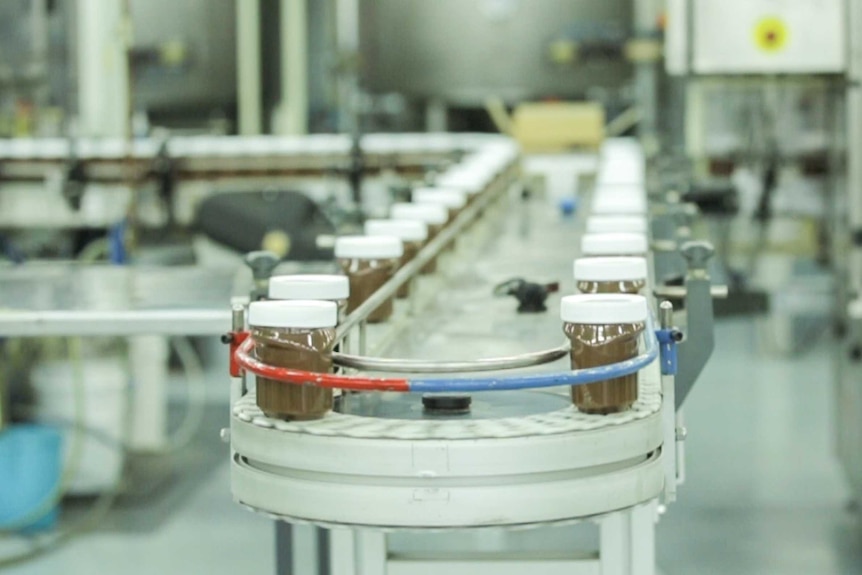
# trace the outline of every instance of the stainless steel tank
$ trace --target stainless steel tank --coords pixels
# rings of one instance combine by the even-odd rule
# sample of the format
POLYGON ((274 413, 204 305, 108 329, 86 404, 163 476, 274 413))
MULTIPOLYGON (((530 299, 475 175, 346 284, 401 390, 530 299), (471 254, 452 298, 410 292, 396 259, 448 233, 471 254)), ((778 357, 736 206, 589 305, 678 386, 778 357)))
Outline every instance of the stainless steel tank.
POLYGON ((582 94, 591 86, 618 88, 631 76, 631 67, 620 60, 603 58, 563 65, 554 63, 549 59, 550 44, 559 39, 589 39, 625 36, 631 31, 632 8, 630 0, 360 0, 360 47, 363 59, 362 77, 365 88, 373 92, 397 92, 419 98, 438 98, 452 105, 480 105, 488 96, 498 96, 508 101, 551 96, 566 97, 582 94))

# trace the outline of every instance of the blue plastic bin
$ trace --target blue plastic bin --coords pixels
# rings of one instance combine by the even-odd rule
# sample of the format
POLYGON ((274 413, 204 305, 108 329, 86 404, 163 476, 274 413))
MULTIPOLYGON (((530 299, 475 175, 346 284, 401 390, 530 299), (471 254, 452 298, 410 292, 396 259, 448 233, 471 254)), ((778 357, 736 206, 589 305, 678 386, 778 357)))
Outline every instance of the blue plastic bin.
POLYGON ((62 436, 60 430, 52 426, 23 424, 11 426, 0 432, 0 528, 21 527, 22 532, 50 529, 57 523, 58 507, 54 506, 25 526, 21 526, 20 522, 45 505, 54 494, 61 478, 62 462, 62 436))

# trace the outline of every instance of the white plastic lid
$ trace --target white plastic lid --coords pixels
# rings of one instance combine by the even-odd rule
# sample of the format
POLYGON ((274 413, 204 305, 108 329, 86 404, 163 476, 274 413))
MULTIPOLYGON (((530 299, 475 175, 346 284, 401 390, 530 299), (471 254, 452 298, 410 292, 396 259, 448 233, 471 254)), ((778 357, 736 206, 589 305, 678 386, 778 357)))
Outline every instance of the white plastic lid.
POLYGON ((647 302, 645 296, 621 294, 586 294, 582 295, 572 295, 561 298, 560 316, 563 321, 568 323, 601 325, 606 324, 618 324, 641 323, 646 322, 648 311, 647 302))
POLYGON ((647 277, 647 263, 645 258, 635 257, 596 257, 592 258, 579 258, 574 261, 574 280, 579 281, 597 282, 616 281, 644 281, 647 277))
POLYGON ((450 209, 462 209, 466 204, 467 200, 467 196, 466 192, 458 189, 450 188, 418 188, 412 191, 413 202, 419 204, 437 204, 442 205, 450 209))
POLYGON ((371 236, 394 236, 406 241, 422 241, 426 239, 428 235, 427 226, 424 222, 417 220, 405 220, 407 219, 395 220, 373 219, 366 221, 364 227, 366 235, 371 236))
POLYGON ((641 214, 646 214, 647 207, 645 198, 635 193, 613 192, 609 191, 595 195, 592 205, 592 213, 599 215, 611 215, 618 214, 622 215, 641 214))
POLYGON ((473 170, 463 168, 455 170, 451 169, 437 178, 435 183, 448 187, 462 189, 467 193, 471 195, 475 195, 483 190, 485 185, 484 178, 481 174, 473 170))
POLYGON ((344 236, 336 239, 334 254, 336 258, 379 259, 400 258, 403 253, 403 247, 402 240, 394 236, 344 236))
POLYGON ((269 290, 268 295, 270 299, 279 300, 326 300, 333 301, 349 299, 349 279, 344 275, 306 274, 298 275, 273 276, 269 281, 269 290))
POLYGON ((647 223, 645 218, 638 216, 630 216, 622 215, 618 216, 608 215, 606 216, 591 216, 587 219, 586 228, 586 233, 645 233, 647 230, 647 223))
POLYGON ((646 253, 648 249, 647 237, 643 234, 629 233, 607 233, 605 234, 587 234, 582 237, 581 244, 581 251, 583 255, 594 256, 637 255, 646 253))
POLYGON ((292 300, 290 301, 259 301, 250 303, 248 321, 251 327, 295 328, 304 328, 313 329, 334 327, 337 323, 337 303, 330 301, 292 300))
POLYGON ((636 165, 624 165, 620 164, 602 168, 598 174, 597 181, 600 186, 605 185, 643 185, 645 180, 645 176, 642 168, 636 165))
POLYGON ((433 204, 394 203, 391 208, 390 217, 397 220, 418 220, 433 225, 445 224, 448 219, 448 211, 443 205, 433 204))

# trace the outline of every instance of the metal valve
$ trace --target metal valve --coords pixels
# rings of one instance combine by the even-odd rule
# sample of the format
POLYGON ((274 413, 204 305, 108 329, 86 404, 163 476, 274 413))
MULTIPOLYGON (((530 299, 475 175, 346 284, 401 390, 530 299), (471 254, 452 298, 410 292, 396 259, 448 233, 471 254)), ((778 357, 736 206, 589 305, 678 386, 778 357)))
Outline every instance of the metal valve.
POLYGON ((244 260, 247 266, 251 269, 254 282, 254 287, 250 296, 252 301, 260 299, 267 295, 269 280, 274 270, 280 261, 277 255, 268 251, 254 251, 247 254, 244 260))
POLYGON ((715 252, 714 247, 709 242, 703 241, 690 241, 682 245, 680 251, 685 259, 690 272, 701 271, 705 271, 709 261, 713 256, 715 252))

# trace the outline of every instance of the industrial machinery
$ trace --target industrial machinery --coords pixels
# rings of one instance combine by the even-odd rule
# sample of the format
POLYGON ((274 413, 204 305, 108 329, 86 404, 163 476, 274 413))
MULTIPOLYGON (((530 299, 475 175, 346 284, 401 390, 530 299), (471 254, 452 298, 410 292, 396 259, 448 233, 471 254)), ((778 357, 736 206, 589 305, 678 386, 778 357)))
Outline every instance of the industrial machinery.
MULTIPOLYGON (((673 228, 652 260, 680 258, 686 265, 682 286, 649 283, 653 311, 637 357, 619 364, 575 370, 554 363, 570 353, 568 345, 559 345, 560 323, 554 314, 518 314, 509 300, 490 298, 497 282, 513 275, 561 279, 561 291, 572 293, 571 264, 584 222, 562 217, 545 205, 531 206, 518 179, 519 155, 509 140, 498 136, 380 136, 379 152, 400 150, 400 159, 462 150, 461 160, 431 177, 439 185, 459 179, 473 190, 472 200, 432 241, 337 326, 341 349, 333 354, 337 375, 279 369, 256 358, 242 305, 234 308, 231 334, 231 427, 223 432, 231 446, 232 492, 237 501, 276 520, 278 572, 358 574, 501 571, 505 572, 655 574, 654 525, 683 480, 683 427, 680 408, 712 351, 712 292, 706 265, 712 248, 673 228), (287 420, 266 415, 256 403, 254 376, 341 390, 333 411, 318 420, 287 420), (638 375, 640 398, 630 410, 610 415, 584 414, 570 404, 568 387, 625 374, 638 375), (368 324, 369 315, 409 282, 412 294, 386 323, 368 324), (442 256, 442 270, 433 276, 418 276, 425 263, 442 256), (454 255, 445 247, 457 243, 454 255)), ((608 142, 599 158, 601 175, 584 174, 584 186, 598 189, 621 148, 644 160, 635 142, 608 142)), ((654 200, 651 213, 671 213, 675 208, 654 200)), ((298 151, 296 161, 314 160, 298 151)), ((584 206, 590 206, 590 194, 583 193, 584 206)))
MULTIPOLYGON (((767 286, 785 293, 773 296, 772 309, 790 308, 796 314, 816 314, 829 319, 829 332, 841 341, 834 348, 836 391, 836 451, 844 467, 856 502, 862 497, 862 387, 856 367, 860 359, 859 298, 862 275, 859 268, 860 190, 862 183, 862 136, 859 119, 862 97, 858 82, 860 71, 860 28, 862 20, 859 3, 831 0, 821 2, 741 1, 715 3, 677 0, 669 3, 666 70, 676 77, 684 93, 686 150, 694 157, 707 160, 712 172, 729 173, 736 165, 755 174, 734 178, 742 192, 755 192, 739 198, 740 212, 752 218, 728 232, 736 241, 745 238, 754 245, 746 272, 754 275, 758 255, 767 286), (829 265, 818 292, 804 291, 811 274, 796 274, 794 254, 829 265), (813 233, 805 220, 813 220, 819 231, 813 233)), ((773 330, 778 348, 785 351, 811 345, 810 336, 796 346, 791 338, 794 333, 810 334, 810 330, 798 330, 792 321, 779 317, 773 330)))

